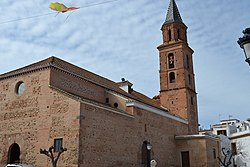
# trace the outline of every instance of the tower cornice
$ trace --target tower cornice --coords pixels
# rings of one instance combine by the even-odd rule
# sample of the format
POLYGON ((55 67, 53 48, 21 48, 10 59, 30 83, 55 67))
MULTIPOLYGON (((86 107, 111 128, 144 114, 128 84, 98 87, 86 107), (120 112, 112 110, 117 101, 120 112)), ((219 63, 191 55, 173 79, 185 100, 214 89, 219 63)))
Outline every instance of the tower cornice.
POLYGON ((189 29, 188 28, 185 24, 186 23, 180 22, 164 22, 161 28, 161 30, 163 30, 165 26, 166 28, 169 27, 176 25, 181 25, 185 27, 185 29, 189 29))
POLYGON ((171 41, 167 43, 164 43, 158 46, 157 49, 161 52, 163 50, 176 50, 176 48, 180 47, 181 50, 181 48, 185 48, 185 47, 191 50, 192 53, 194 53, 193 49, 190 47, 189 46, 185 41, 180 40, 178 41, 171 41))
POLYGON ((194 90, 186 86, 187 87, 183 87, 168 89, 158 91, 161 93, 162 92, 169 91, 182 90, 183 89, 188 90, 192 92, 197 95, 198 93, 194 90))

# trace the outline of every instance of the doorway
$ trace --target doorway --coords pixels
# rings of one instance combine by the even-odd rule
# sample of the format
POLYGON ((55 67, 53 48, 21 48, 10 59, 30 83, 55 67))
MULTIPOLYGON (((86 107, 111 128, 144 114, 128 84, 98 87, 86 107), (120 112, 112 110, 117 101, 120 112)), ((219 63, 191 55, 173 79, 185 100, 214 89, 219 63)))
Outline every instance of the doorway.
POLYGON ((190 160, 189 155, 189 151, 183 151, 185 152, 181 152, 181 153, 182 167, 190 167, 190 160))
POLYGON ((10 164, 19 163, 20 161, 20 148, 18 144, 16 143, 12 144, 9 148, 8 155, 8 162, 6 163, 10 164))

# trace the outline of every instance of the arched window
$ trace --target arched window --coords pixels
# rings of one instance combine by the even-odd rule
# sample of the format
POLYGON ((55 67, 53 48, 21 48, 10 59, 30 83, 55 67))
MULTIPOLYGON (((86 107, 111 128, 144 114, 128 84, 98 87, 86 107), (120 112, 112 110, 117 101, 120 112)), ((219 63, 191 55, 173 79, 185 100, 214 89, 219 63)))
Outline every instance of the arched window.
POLYGON ((171 41, 172 39, 171 34, 171 30, 169 28, 168 33, 168 41, 171 41))
POLYGON ((191 77, 189 73, 188 78, 189 84, 190 86, 192 82, 191 81, 191 77))
POLYGON ((173 53, 169 53, 171 54, 168 54, 168 63, 169 69, 176 67, 175 66, 174 60, 174 56, 173 53))
POLYGON ((177 29, 177 36, 179 40, 180 38, 180 31, 181 30, 177 29))
POLYGON ((190 66, 190 62, 189 57, 190 56, 186 55, 186 63, 188 70, 190 66))
POLYGON ((170 83, 175 83, 175 73, 174 72, 170 72, 169 75, 169 79, 170 83))
POLYGON ((194 105, 194 100, 192 95, 190 101, 191 101, 191 105, 194 105))
POLYGON ((144 141, 142 146, 141 153, 142 153, 141 155, 142 161, 142 163, 145 167, 147 164, 147 141, 144 141))

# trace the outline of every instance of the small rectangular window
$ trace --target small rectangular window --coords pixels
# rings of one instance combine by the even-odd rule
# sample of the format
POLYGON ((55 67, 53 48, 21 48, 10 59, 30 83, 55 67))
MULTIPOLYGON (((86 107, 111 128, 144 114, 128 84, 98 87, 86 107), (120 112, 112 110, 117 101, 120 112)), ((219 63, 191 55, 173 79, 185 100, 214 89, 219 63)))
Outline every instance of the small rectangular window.
POLYGON ((231 143, 231 150, 233 155, 236 155, 237 154, 237 150, 236 143, 231 143))
POLYGON ((218 130, 217 133, 217 135, 221 135, 220 134, 227 136, 227 134, 226 130, 218 130))
POLYGON ((54 152, 58 152, 62 149, 63 145, 63 139, 61 138, 57 138, 59 139, 54 139, 54 152))
POLYGON ((213 149, 213 158, 216 159, 217 158, 216 155, 216 149, 213 149))
POLYGON ((109 98, 106 98, 106 103, 109 103, 109 98))

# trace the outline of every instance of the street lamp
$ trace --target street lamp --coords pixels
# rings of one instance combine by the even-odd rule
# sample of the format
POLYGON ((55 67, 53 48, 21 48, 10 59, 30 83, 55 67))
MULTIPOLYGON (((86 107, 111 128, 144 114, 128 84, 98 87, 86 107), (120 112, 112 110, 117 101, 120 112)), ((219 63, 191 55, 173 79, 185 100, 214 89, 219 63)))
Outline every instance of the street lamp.
POLYGON ((238 39, 240 40, 237 41, 241 48, 244 49, 244 54, 245 52, 246 60, 245 60, 250 66, 250 27, 248 28, 247 28, 244 30, 243 31, 244 36, 238 39))
POLYGON ((148 142, 146 146, 147 146, 147 150, 150 151, 151 151, 152 147, 152 145, 148 142))
POLYGON ((151 159, 151 155, 152 145, 151 146, 150 142, 146 141, 147 157, 147 167, 148 167, 152 166, 150 164, 151 159))

